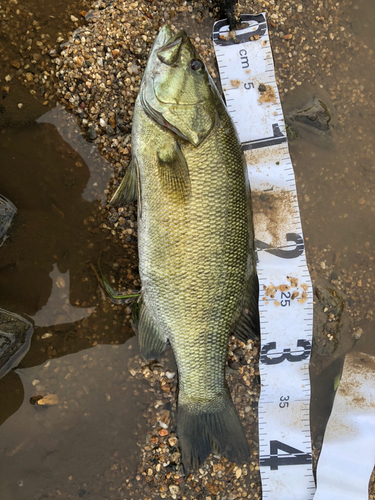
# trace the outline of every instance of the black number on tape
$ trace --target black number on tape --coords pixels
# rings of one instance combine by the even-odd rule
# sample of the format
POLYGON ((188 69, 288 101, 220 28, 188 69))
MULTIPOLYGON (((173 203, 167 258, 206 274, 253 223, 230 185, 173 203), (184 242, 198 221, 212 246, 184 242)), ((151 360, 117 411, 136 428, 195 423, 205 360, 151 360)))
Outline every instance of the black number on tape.
POLYGON ((291 293, 289 292, 281 292, 281 299, 280 303, 282 307, 290 306, 290 301, 291 293))
POLYGON ((255 240, 255 245, 258 250, 264 250, 271 254, 281 258, 287 259, 291 259, 299 257, 303 253, 304 249, 304 244, 302 236, 298 234, 294 233, 289 233, 285 235, 288 242, 294 242, 296 246, 294 247, 287 247, 286 249, 280 248, 273 248, 268 244, 259 240, 255 240))
POLYGON ((279 466, 295 465, 312 464, 312 459, 311 454, 303 452, 295 448, 285 444, 277 440, 271 440, 270 443, 270 456, 266 457, 260 458, 260 466, 269 466, 273 470, 278 470, 279 466), (278 455, 279 450, 285 453, 278 455))
POLYGON ((290 398, 289 396, 281 396, 280 399, 279 407, 281 408, 285 408, 289 407, 289 402, 288 402, 290 398))
POLYGON ((285 348, 282 352, 278 352, 272 353, 270 351, 276 350, 276 342, 270 342, 264 345, 261 350, 260 361, 265 364, 269 365, 278 364, 286 360, 290 362, 298 362, 306 359, 309 357, 311 350, 311 344, 309 340, 303 339, 299 339, 297 342, 297 347, 302 347, 304 351, 293 351, 289 348, 285 348))
POLYGON ((244 88, 247 90, 252 89, 250 88, 254 89, 254 83, 252 82, 247 82, 245 83, 244 84, 244 88))

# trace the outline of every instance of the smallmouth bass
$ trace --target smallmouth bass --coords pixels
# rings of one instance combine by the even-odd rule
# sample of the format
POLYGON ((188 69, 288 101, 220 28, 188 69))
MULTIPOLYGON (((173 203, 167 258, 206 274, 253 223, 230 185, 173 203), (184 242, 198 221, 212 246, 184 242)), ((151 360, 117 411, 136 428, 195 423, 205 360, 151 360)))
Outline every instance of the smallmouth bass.
POLYGON ((204 64, 184 31, 172 35, 170 27, 165 25, 161 30, 151 50, 134 109, 132 135, 132 162, 112 200, 113 206, 138 199, 138 233, 139 267, 142 286, 142 301, 137 329, 141 354, 148 360, 158 358, 170 341, 178 366, 179 386, 177 428, 183 463, 186 471, 199 466, 211 452, 222 453, 231 461, 242 462, 249 459, 249 448, 225 380, 225 369, 229 335, 233 333, 244 341, 259 335, 258 282, 256 274, 250 191, 244 157, 233 123, 204 64))

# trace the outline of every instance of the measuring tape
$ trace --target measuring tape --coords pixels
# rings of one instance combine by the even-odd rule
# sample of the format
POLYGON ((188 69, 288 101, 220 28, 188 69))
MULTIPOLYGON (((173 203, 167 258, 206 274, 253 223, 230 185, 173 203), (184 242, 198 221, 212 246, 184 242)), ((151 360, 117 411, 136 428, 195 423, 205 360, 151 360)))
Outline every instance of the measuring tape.
POLYGON ((352 351, 346 355, 340 382, 325 433, 324 441, 317 468, 317 489, 314 500, 369 500, 368 484, 375 462, 375 357, 360 352, 352 351))
POLYGON ((236 126, 247 163, 252 192, 255 238, 258 262, 257 268, 260 285, 259 305, 261 325, 261 346, 260 361, 261 393, 259 403, 259 460, 264 500, 310 500, 314 497, 315 487, 312 466, 309 409, 310 401, 309 361, 312 342, 313 320, 313 292, 305 257, 304 247, 293 168, 289 154, 284 120, 275 78, 274 67, 265 15, 241 15, 241 29, 230 33, 226 19, 214 24, 213 40, 228 111, 236 126))

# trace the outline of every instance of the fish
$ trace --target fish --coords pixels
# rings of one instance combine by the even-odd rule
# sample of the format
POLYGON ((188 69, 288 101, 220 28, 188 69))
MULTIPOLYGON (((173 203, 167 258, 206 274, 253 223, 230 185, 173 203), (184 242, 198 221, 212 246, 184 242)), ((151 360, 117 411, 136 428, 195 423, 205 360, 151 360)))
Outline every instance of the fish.
POLYGON ((258 286, 252 217, 251 196, 245 160, 235 128, 222 99, 203 61, 184 31, 173 34, 169 25, 163 25, 151 49, 134 108, 131 143, 132 161, 110 203, 115 206, 137 200, 139 270, 142 287, 142 296, 137 327, 137 335, 141 353, 146 360, 158 359, 169 343, 173 349, 178 371, 177 431, 183 465, 186 473, 202 464, 211 453, 223 454, 233 462, 242 463, 249 460, 250 452, 243 428, 233 404, 225 377, 226 360, 230 334, 234 334, 244 342, 259 336, 258 286))

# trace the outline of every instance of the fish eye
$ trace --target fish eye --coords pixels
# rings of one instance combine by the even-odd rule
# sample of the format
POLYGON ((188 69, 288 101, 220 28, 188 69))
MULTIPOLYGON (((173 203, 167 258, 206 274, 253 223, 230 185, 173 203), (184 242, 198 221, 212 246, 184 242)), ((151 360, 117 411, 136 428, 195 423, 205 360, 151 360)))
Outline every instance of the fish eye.
POLYGON ((198 71, 203 68, 203 65, 201 61, 194 59, 193 58, 190 62, 190 66, 192 70, 197 71, 198 71))

